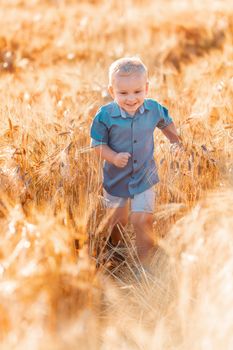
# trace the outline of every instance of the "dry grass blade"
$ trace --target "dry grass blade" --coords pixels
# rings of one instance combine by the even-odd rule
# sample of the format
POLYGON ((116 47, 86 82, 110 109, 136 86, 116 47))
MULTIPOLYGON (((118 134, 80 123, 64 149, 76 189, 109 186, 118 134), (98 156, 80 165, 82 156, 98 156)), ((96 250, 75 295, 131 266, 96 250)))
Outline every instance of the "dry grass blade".
POLYGON ((131 349, 183 350, 206 349, 232 349, 232 275, 233 269, 231 236, 232 228, 233 140, 232 78, 233 74, 232 54, 233 16, 231 1, 194 1, 190 2, 135 0, 133 6, 131 2, 97 0, 87 1, 50 1, 2 0, 0 7, 1 26, 0 47, 0 122, 0 221, 1 225, 0 246, 0 333, 1 349, 72 349, 76 348, 100 350, 131 349), (157 187, 156 208, 154 215, 154 236, 159 242, 159 248, 151 260, 150 271, 144 271, 135 252, 134 235, 130 226, 121 231, 124 247, 107 248, 108 222, 101 202, 102 196, 100 185, 102 180, 101 165, 90 146, 89 130, 93 117, 101 105, 110 101, 107 85, 107 67, 116 58, 138 54, 147 65, 150 73, 150 96, 166 106, 179 129, 185 152, 178 155, 172 153, 162 134, 155 130, 155 155, 161 180, 157 187))

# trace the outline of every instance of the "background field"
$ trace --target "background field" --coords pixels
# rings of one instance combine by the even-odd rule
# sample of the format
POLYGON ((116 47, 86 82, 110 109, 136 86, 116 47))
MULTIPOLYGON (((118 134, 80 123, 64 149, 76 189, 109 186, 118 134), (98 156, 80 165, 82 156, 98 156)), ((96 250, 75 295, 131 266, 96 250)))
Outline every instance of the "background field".
POLYGON ((231 1, 208 1, 94 0, 90 1, 60 0, 2 0, 0 4, 1 31, 0 36, 0 210, 1 231, 0 238, 0 339, 2 349, 152 349, 160 350, 214 349, 232 349, 233 305, 233 246, 232 242, 233 212, 233 14, 231 1), (117 264, 105 249, 104 229, 98 231, 105 213, 101 205, 101 166, 89 146, 89 130, 92 119, 100 105, 110 100, 107 91, 107 69, 112 60, 128 55, 139 55, 148 67, 150 84, 149 95, 167 106, 180 132, 185 148, 184 154, 177 160, 170 154, 168 142, 158 130, 155 134, 155 157, 159 166, 161 181, 157 189, 157 204, 154 216, 154 236, 158 237, 161 248, 153 259, 154 279, 145 276, 139 281, 135 280, 134 269, 133 240, 129 240, 130 226, 125 234, 127 243, 125 266, 117 264))

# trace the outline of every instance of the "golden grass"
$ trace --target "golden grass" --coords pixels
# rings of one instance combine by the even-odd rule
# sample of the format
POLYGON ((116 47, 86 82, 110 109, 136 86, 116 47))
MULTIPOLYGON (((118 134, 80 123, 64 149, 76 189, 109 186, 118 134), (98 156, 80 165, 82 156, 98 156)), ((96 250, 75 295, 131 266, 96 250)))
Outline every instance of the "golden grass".
POLYGON ((155 2, 151 1, 46 1, 2 0, 0 7, 1 25, 0 48, 0 123, 0 216, 1 224, 0 275, 0 329, 1 348, 70 349, 77 347, 85 349, 231 349, 233 345, 231 337, 233 318, 230 311, 233 304, 231 276, 233 267, 231 238, 232 224, 233 118, 233 54, 232 50, 233 14, 230 1, 155 2), (178 160, 170 154, 168 143, 159 132, 155 134, 155 152, 161 179, 157 189, 157 207, 154 216, 154 234, 159 237, 161 246, 153 260, 154 277, 145 275, 138 280, 131 227, 124 233, 127 247, 124 253, 127 258, 125 265, 113 262, 106 250, 104 236, 96 233, 105 215, 101 204, 101 167, 89 146, 89 130, 92 119, 99 106, 109 100, 107 92, 107 70, 110 63, 119 56, 139 54, 148 67, 150 74, 150 96, 167 106, 182 136, 185 152, 178 160))

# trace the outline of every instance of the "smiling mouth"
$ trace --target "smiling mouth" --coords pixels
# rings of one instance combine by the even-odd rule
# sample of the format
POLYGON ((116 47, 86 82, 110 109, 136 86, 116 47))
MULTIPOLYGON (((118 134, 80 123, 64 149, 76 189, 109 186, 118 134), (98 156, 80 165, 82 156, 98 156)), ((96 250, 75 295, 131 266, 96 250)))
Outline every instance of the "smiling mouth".
POLYGON ((137 105, 137 103, 133 103, 135 104, 126 104, 127 107, 133 107, 137 105))

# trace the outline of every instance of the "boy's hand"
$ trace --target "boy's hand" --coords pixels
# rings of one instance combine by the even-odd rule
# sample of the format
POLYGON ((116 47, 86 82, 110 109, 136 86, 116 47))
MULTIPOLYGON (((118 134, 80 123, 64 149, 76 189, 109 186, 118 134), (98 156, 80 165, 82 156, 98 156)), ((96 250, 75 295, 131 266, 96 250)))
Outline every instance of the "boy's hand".
POLYGON ((114 158, 113 164, 117 167, 122 168, 126 166, 130 157, 131 157, 131 154, 126 152, 119 152, 121 153, 117 153, 114 158))
POLYGON ((170 150, 175 157, 182 155, 184 151, 184 148, 182 144, 178 142, 175 142, 170 145, 170 150))

